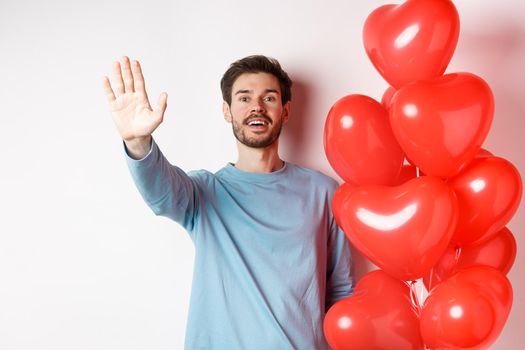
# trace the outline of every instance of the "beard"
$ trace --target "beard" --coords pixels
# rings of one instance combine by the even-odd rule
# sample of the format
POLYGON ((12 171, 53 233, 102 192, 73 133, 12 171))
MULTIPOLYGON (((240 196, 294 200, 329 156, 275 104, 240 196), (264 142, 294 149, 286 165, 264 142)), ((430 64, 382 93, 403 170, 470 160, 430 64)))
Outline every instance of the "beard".
MULTIPOLYGON (((254 148, 263 148, 267 147, 271 145, 279 138, 281 131, 283 123, 281 118, 277 121, 275 125, 270 122, 269 123, 270 132, 266 135, 261 135, 257 137, 253 137, 247 136, 247 132, 248 125, 244 121, 241 123, 236 122, 234 118, 232 118, 232 127, 233 133, 236 139, 243 144, 249 147, 254 148)), ((264 115, 262 116, 269 121, 271 120, 268 116, 264 115)), ((251 116, 245 119, 253 117, 251 116)))

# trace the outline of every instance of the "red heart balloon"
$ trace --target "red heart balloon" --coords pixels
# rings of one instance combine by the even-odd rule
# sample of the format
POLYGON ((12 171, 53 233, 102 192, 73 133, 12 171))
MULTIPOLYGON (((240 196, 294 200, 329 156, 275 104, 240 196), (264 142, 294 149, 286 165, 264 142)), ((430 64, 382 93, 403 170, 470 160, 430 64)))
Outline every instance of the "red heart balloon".
POLYGON ((465 73, 454 73, 438 78, 409 84, 402 88, 394 95, 390 111, 390 122, 395 136, 408 158, 426 174, 444 178, 449 178, 455 175, 475 157, 489 131, 493 116, 494 104, 492 92, 486 82, 473 74, 465 73))
POLYGON ((445 0, 409 0, 400 5, 385 5, 378 8, 369 15, 364 24, 363 37, 364 45, 368 56, 378 71, 389 84, 398 89, 406 83, 437 77, 443 74, 452 56, 456 46, 459 34, 459 17, 456 9, 451 1, 445 0))
POLYGON ((339 301, 330 308, 324 320, 324 332, 329 345, 335 350, 378 350, 382 349, 411 350, 424 348, 419 331, 418 311, 411 302, 410 289, 407 284, 391 277, 380 269, 367 273, 356 285, 354 295, 339 301))
POLYGON ((461 283, 468 284, 484 294, 491 302, 495 309, 496 317, 499 321, 497 323, 501 326, 500 330, 502 329, 512 306, 513 296, 512 286, 504 274, 492 267, 488 266, 473 266, 460 270, 446 280, 457 284, 461 283))
POLYGON ((425 343, 432 349, 470 349, 484 342, 489 336, 496 323, 492 306, 489 299, 470 286, 445 284, 440 284, 432 291, 433 295, 429 296, 422 315, 421 330, 425 343))
POLYGON ((404 159, 404 155, 393 135, 389 122, 388 112, 376 101, 369 97, 362 95, 349 95, 337 101, 330 110, 327 117, 324 130, 324 146, 327 157, 334 170, 347 182, 351 182, 358 185, 371 184, 379 184, 384 185, 391 184, 396 180, 404 159))
POLYGON ((455 193, 439 178, 424 176, 409 181, 397 187, 377 186, 361 186, 349 192, 342 202, 342 208, 339 214, 342 229, 353 245, 374 263, 393 276, 402 280, 414 280, 426 275, 442 255, 449 243, 455 228, 457 207, 455 193))
POLYGON ((494 268, 486 266, 476 266, 461 270, 432 289, 424 303, 420 323, 421 334, 426 345, 433 349, 454 349, 458 348, 479 349, 487 349, 500 334, 508 317, 512 304, 512 288, 507 278, 494 268))
POLYGON ((514 262, 516 255, 516 242, 511 232, 508 228, 504 228, 487 240, 478 244, 466 246, 462 248, 458 248, 453 245, 449 246, 438 262, 432 269, 429 275, 424 278, 424 283, 428 290, 458 271, 465 268, 480 265, 493 267, 505 275, 509 272, 514 262))
POLYGON ((518 208, 522 194, 522 184, 519 172, 510 162, 502 158, 486 156, 474 160, 459 174, 447 182, 457 195, 459 207, 457 228, 452 240, 462 247, 481 242, 489 238, 503 228, 510 220, 518 208))

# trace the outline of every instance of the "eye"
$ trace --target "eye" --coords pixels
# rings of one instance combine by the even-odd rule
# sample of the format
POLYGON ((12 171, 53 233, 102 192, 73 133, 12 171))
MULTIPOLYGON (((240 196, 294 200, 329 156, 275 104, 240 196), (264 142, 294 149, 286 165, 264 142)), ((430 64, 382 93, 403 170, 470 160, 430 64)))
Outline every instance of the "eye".
POLYGON ((275 97, 273 96, 268 96, 264 98, 264 101, 269 102, 273 102, 275 101, 275 97))
POLYGON ((239 101, 242 102, 248 102, 249 98, 246 96, 241 96, 240 98, 239 96, 239 101))

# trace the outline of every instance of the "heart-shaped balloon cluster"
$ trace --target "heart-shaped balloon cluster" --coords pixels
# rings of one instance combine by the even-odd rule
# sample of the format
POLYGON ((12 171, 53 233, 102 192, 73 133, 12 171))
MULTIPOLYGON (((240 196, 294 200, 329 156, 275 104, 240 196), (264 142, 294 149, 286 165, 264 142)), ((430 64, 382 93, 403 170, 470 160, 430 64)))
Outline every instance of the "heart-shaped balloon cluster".
MULTIPOLYGON (((505 227, 516 212, 522 196, 521 175, 510 162, 481 148, 493 121, 494 99, 490 87, 482 78, 467 72, 444 74, 456 46, 459 33, 459 16, 451 0, 408 0, 399 5, 386 5, 378 8, 369 15, 364 25, 363 38, 366 51, 376 69, 391 86, 383 93, 380 103, 369 97, 357 94, 348 95, 337 101, 328 113, 324 131, 324 148, 330 164, 345 182, 334 194, 332 207, 335 219, 353 246, 399 283, 423 278, 430 294, 422 309, 419 331, 426 345, 432 348, 485 349, 496 339, 505 324, 512 302, 512 289, 505 275, 510 269, 516 254, 516 245, 512 233, 505 227)), ((360 349, 359 344, 368 344, 362 349, 411 348, 407 345, 388 346, 397 323, 383 323, 372 321, 381 318, 381 304, 387 320, 392 300, 406 300, 405 289, 389 286, 397 295, 390 298, 384 288, 386 277, 377 274, 365 280, 366 290, 334 305, 327 315, 324 332, 333 349, 360 349)), ((405 341, 410 338, 415 349, 423 349, 422 343, 412 337, 402 337, 405 341)), ((400 323, 409 324, 411 315, 400 323)))

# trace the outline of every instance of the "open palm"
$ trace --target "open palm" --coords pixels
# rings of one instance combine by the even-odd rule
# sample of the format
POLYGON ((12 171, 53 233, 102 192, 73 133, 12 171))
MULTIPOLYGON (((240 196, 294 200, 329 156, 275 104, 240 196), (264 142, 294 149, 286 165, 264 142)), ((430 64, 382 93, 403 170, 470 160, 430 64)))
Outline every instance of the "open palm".
POLYGON ((129 141, 149 138, 152 133, 162 121, 167 104, 167 93, 162 93, 159 98, 157 107, 154 111, 149 102, 145 87, 144 79, 139 62, 134 60, 131 64, 127 57, 123 57, 121 62, 114 62, 113 67, 113 77, 114 83, 112 87, 108 77, 104 77, 103 84, 115 124, 123 140, 129 141))

